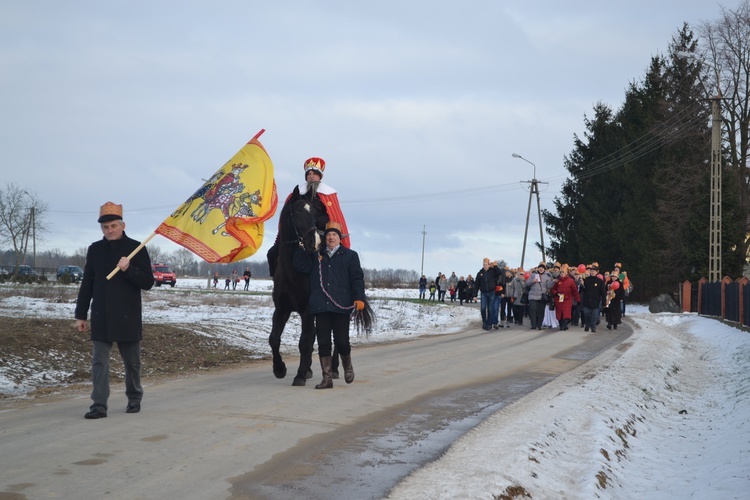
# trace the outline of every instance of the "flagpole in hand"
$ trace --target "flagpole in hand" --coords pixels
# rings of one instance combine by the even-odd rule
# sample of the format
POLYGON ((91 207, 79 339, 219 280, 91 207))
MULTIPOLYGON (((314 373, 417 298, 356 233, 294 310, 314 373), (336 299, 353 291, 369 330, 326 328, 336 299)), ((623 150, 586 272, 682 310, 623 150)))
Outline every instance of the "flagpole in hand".
MULTIPOLYGON (((132 257, 146 245, 156 234, 155 232, 150 235, 144 240, 127 256, 128 260, 132 259, 132 257)), ((119 267, 115 267, 115 269, 105 278, 109 281, 120 269, 119 267)))

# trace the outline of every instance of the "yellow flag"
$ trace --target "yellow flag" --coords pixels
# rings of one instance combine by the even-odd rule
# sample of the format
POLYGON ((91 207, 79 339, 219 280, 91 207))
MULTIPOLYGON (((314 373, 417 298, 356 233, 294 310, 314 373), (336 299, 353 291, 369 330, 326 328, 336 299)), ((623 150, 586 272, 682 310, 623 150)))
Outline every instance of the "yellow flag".
POLYGON ((260 248, 263 238, 263 223, 275 214, 278 202, 272 161, 257 138, 265 131, 261 130, 201 187, 160 224, 155 232, 190 250, 206 261, 212 263, 228 263, 242 260, 252 255, 260 248))

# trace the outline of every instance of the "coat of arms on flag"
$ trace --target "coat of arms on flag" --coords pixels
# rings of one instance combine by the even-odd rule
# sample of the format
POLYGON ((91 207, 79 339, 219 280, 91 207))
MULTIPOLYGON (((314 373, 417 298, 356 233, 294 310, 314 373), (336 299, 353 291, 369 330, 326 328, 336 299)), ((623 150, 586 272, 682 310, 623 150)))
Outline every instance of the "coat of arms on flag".
POLYGON ((190 250, 209 263, 227 263, 242 260, 252 255, 260 248, 263 237, 263 223, 275 214, 278 202, 272 161, 258 140, 263 131, 262 129, 191 196, 160 224, 155 232, 190 250))

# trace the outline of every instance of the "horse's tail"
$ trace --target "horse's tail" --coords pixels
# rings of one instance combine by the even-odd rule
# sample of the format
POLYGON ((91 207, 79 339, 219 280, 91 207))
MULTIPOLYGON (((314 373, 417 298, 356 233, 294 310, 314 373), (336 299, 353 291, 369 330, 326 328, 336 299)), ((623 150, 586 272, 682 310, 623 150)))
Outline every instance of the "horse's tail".
POLYGON ((366 297, 364 301, 365 307, 360 311, 355 311, 353 314, 354 325, 358 336, 364 331, 365 336, 369 338, 375 319, 375 315, 369 302, 366 297))

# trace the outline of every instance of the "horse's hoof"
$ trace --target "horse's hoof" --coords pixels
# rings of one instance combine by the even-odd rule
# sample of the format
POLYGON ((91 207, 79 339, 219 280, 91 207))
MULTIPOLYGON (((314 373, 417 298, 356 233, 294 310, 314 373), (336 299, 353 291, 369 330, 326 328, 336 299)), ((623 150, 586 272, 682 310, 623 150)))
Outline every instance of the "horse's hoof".
POLYGON ((311 379, 313 375, 313 374, 312 370, 308 370, 306 373, 305 378, 307 379, 311 379))
POLYGON ((304 379, 294 378, 292 385, 293 386, 301 387, 306 385, 306 380, 304 379))
POLYGON ((274 368, 273 371, 274 375, 279 379, 285 378, 286 374, 287 374, 287 370, 285 366, 280 367, 282 368, 274 368))

